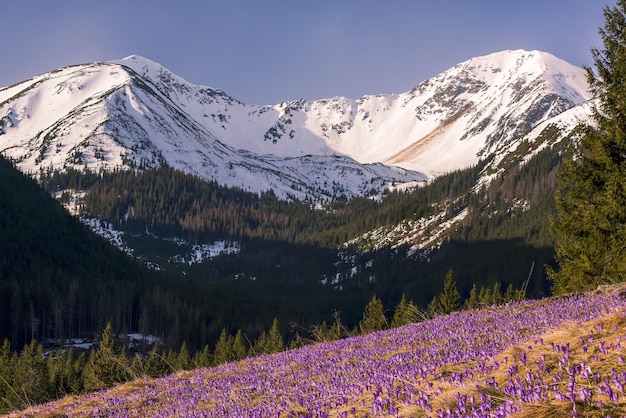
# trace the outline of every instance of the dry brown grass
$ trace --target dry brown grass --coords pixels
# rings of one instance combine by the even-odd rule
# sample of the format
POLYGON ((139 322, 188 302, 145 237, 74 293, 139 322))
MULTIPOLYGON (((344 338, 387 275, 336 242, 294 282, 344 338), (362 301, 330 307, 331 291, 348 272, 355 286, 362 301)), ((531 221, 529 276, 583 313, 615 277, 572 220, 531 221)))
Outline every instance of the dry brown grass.
MULTIPOLYGON (((583 361, 591 365, 594 373, 598 372, 605 376, 610 375, 614 368, 621 372, 626 370, 626 365, 617 361, 618 350, 610 350, 605 357, 599 352, 598 343, 602 341, 607 347, 614 343, 622 336, 626 345, 626 319, 623 312, 616 313, 582 324, 565 324, 562 328, 543 335, 528 342, 507 349, 491 360, 500 366, 491 373, 500 388, 506 385, 509 379, 508 371, 513 364, 518 367, 517 375, 523 378, 528 371, 539 371, 536 361, 542 361, 553 369, 552 375, 560 371, 558 362, 562 355, 554 349, 552 345, 569 345, 570 356, 569 361, 570 365, 579 364, 583 361), (586 353, 583 347, 588 337, 594 338, 586 353), (519 360, 522 350, 527 354, 526 366, 519 360), (593 361, 593 356, 598 356, 598 361, 593 361)), ((546 403, 523 404, 523 410, 513 416, 517 418, 536 417, 557 417, 572 416, 572 403, 553 399, 546 403)), ((443 392, 434 404, 439 408, 454 407, 454 394, 458 392, 473 396, 479 395, 481 391, 493 391, 483 384, 485 376, 472 381, 465 382, 465 388, 453 388, 443 392), (480 390, 474 389, 477 384, 480 390)), ((626 403, 622 401, 618 406, 613 408, 583 407, 581 403, 577 405, 577 412, 586 417, 603 416, 626 416, 626 403)), ((606 406, 608 398, 594 395, 594 399, 602 399, 606 406)), ((578 376, 577 384, 584 385, 588 383, 578 376)), ((565 387, 566 381, 561 385, 565 387)))

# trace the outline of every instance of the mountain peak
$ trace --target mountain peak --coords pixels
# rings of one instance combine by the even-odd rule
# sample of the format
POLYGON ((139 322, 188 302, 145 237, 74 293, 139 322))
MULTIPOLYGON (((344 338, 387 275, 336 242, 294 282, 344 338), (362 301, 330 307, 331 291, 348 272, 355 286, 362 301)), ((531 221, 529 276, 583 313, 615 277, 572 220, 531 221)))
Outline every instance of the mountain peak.
POLYGON ((120 60, 114 60, 109 62, 117 64, 121 64, 133 68, 142 68, 161 70, 165 68, 162 65, 154 61, 142 56, 133 54, 124 58, 120 60))
POLYGON ((137 55, 131 55, 120 60, 109 61, 108 63, 122 65, 131 69, 139 75, 152 79, 156 79, 163 78, 163 74, 167 74, 168 78, 175 78, 177 82, 189 84, 188 82, 182 78, 173 74, 170 71, 160 64, 147 58, 137 55))

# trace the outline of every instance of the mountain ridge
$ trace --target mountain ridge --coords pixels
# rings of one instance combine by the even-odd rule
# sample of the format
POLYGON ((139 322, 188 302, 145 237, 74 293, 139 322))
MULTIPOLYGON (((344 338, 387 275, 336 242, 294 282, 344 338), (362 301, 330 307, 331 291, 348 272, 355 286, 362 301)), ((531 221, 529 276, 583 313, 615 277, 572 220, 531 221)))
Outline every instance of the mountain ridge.
POLYGON ((148 168, 166 164, 201 177, 254 192, 274 190, 280 198, 310 199, 314 201, 381 193, 395 184, 415 185, 444 173, 472 165, 510 144, 519 142, 539 124, 589 99, 583 69, 571 65, 547 53, 517 50, 500 52, 466 61, 402 94, 367 95, 355 100, 341 97, 312 101, 300 100, 265 106, 246 105, 221 90, 190 83, 149 59, 133 55, 122 60, 65 67, 8 87, 0 88, 0 153, 12 159, 21 170, 35 175, 41 170, 74 168, 83 169, 148 168))

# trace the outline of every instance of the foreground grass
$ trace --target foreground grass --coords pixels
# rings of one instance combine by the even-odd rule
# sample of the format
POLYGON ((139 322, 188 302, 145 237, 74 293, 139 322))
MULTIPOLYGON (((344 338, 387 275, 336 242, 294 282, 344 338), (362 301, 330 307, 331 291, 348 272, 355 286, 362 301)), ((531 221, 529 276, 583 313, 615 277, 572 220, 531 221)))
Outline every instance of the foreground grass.
POLYGON ((625 416, 626 367, 622 351, 622 340, 626 344, 626 301, 618 290, 608 294, 590 293, 562 298, 523 302, 458 313, 395 329, 343 340, 315 345, 272 355, 265 355, 213 368, 184 372, 157 380, 141 379, 103 392, 64 399, 11 414, 12 417, 25 416, 275 416, 343 417, 348 416, 512 416, 516 417, 545 416, 625 416))

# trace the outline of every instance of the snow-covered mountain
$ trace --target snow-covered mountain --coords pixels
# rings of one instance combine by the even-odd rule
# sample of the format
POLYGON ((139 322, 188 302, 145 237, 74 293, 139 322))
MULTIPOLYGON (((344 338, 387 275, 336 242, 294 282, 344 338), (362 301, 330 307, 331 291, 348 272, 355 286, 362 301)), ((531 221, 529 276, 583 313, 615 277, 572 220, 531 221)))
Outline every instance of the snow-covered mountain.
POLYGON ((166 164, 220 183, 253 191, 274 190, 279 197, 311 198, 317 201, 344 194, 349 196, 378 193, 394 184, 422 182, 437 175, 474 164, 481 159, 513 152, 520 142, 541 137, 536 129, 543 129, 566 111, 583 118, 589 111, 579 106, 590 98, 584 70, 543 52, 518 50, 500 52, 466 61, 402 94, 364 96, 356 100, 340 97, 314 101, 301 100, 265 106, 243 104, 220 90, 190 83, 150 60, 136 56, 117 61, 70 66, 0 89, 0 153, 14 160, 22 171, 36 175, 40 170, 72 168, 84 169, 143 168, 166 164))

